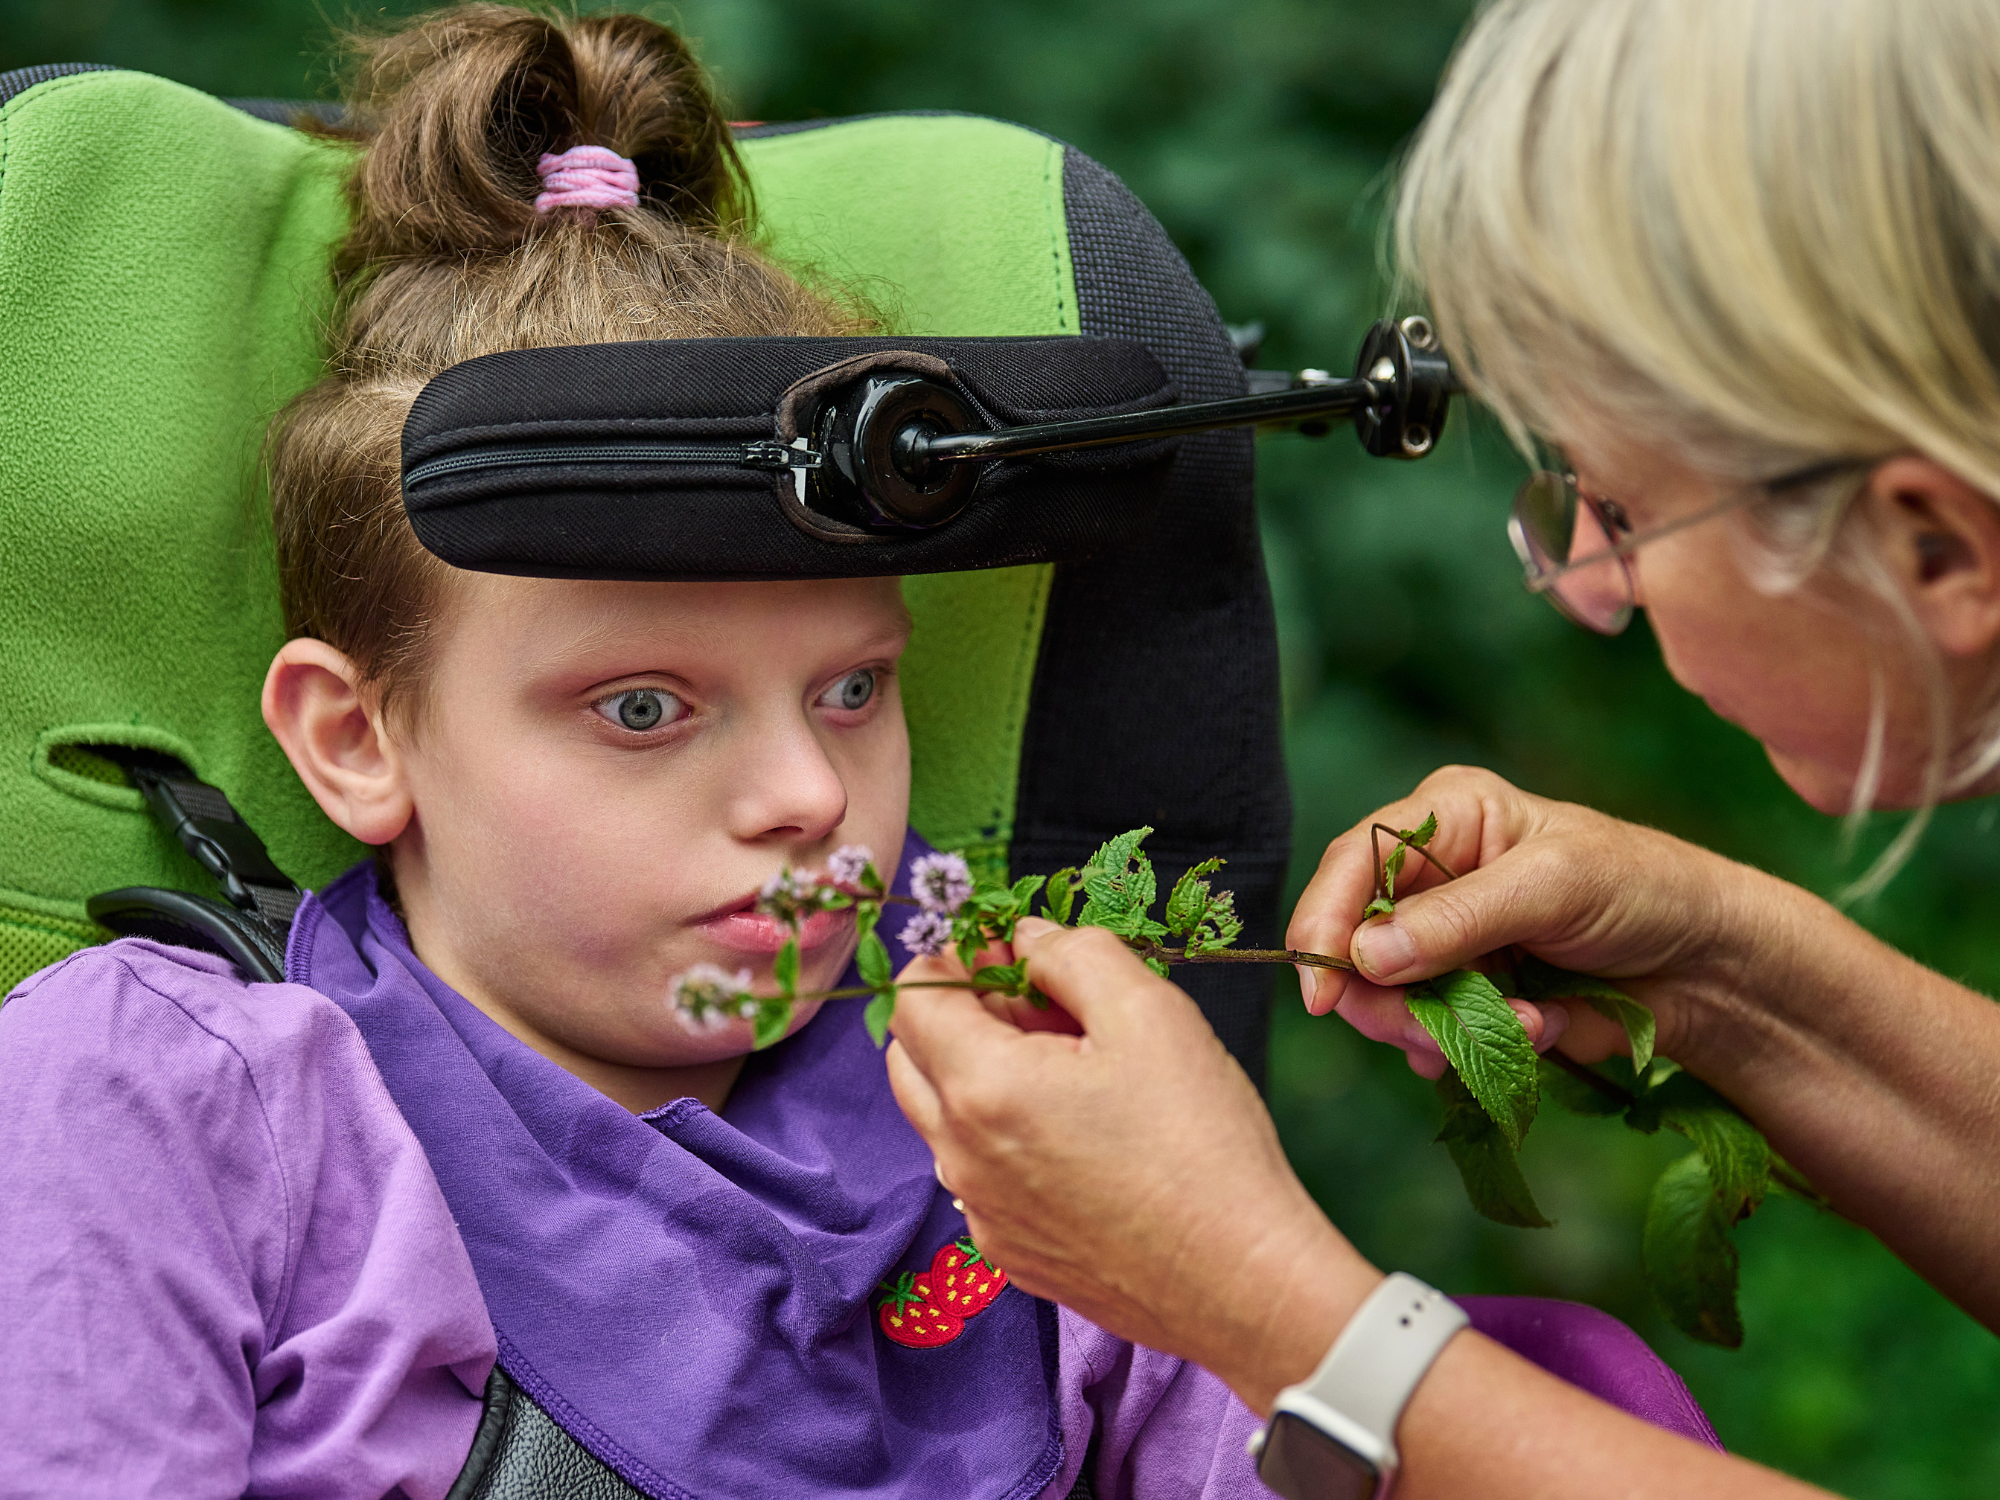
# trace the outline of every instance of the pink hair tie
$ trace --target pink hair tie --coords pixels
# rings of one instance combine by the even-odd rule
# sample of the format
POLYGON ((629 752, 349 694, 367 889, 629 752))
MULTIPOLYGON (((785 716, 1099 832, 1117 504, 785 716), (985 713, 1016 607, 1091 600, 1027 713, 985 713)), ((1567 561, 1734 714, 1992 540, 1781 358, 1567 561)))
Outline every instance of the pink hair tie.
POLYGON ((542 154, 536 167, 544 188, 534 201, 535 212, 542 215, 559 208, 630 208, 638 206, 639 177, 633 162, 602 146, 580 145, 558 154, 542 154))

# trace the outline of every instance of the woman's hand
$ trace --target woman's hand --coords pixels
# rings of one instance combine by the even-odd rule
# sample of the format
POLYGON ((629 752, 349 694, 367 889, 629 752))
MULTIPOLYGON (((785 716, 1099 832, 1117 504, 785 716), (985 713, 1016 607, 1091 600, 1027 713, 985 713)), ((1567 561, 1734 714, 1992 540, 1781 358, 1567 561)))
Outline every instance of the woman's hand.
MULTIPOLYGON (((1291 1171, 1258 1093, 1184 992, 1150 972, 1117 937, 1100 929, 1065 929, 1031 919, 1021 923, 1016 945, 1036 984, 1062 1011, 1022 1013, 1040 1022, 1065 1013, 1074 1029, 1022 1031, 966 990, 904 987, 899 994, 887 1064, 898 1102, 929 1143, 980 1247, 1027 1291, 1062 1302, 1120 1336, 1193 1359, 1220 1374, 1251 1406, 1266 1410, 1279 1387, 1310 1372, 1351 1310, 1380 1278, 1322 1216, 1291 1171)), ((904 980, 964 978, 954 961, 936 958, 911 964, 904 980)))
MULTIPOLYGON (((1429 776, 1411 796, 1376 812, 1330 845, 1296 910, 1286 941, 1294 948, 1353 956, 1359 971, 1302 970, 1306 1007, 1316 1015, 1336 1010, 1366 1035, 1404 1048, 1417 1072, 1436 1078, 1445 1064, 1436 1044, 1403 1005, 1401 985, 1467 965, 1481 955, 1516 943, 1557 967, 1616 978, 1656 1012, 1661 1053, 1679 1058, 1694 1029, 1693 1008, 1723 980, 1737 980, 1798 892, 1681 840, 1586 809, 1533 796, 1487 771, 1450 766, 1429 776), (1369 827, 1414 828, 1434 811, 1439 830, 1429 849, 1460 878, 1448 881, 1417 852, 1406 859, 1394 916, 1359 922, 1376 883, 1369 827)), ((1587 1006, 1514 1004, 1541 1049, 1561 1038, 1564 1052, 1590 1062, 1623 1048, 1623 1031, 1587 1006)))

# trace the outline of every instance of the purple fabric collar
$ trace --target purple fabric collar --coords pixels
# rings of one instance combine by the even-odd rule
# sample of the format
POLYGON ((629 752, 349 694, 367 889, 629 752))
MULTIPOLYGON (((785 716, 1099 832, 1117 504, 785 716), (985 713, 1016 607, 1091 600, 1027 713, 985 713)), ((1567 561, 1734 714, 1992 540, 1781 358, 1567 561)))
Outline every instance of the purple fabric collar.
MULTIPOLYGON (((797 1035, 749 1061, 721 1117, 686 1098, 638 1118, 514 1039, 422 965, 364 863, 303 904, 293 930, 287 976, 327 994, 355 1020, 396 1103, 420 1139, 459 1226, 492 1315, 506 1371, 584 1445, 638 1488, 672 1500, 793 1500, 802 1493, 890 1500, 1026 1500, 1060 1468, 1053 1310, 1010 1287, 946 1346, 917 1350, 890 1343, 876 1327, 874 1289, 903 1270, 922 1270, 965 1226, 933 1179, 931 1155, 897 1109, 857 1004, 834 1003, 797 1035)), ((928 847, 911 835, 902 865, 928 847)))

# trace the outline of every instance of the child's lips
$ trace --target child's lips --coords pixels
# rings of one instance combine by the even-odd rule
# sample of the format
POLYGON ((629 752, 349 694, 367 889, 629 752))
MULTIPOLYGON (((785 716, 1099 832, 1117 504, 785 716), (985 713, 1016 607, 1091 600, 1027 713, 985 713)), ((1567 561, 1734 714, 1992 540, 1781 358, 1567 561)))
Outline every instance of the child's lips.
MULTIPOLYGON (((719 947, 746 954, 775 955, 792 934, 790 928, 776 919, 749 909, 740 909, 712 917, 697 924, 699 931, 719 947)), ((816 911, 806 918, 800 938, 801 949, 809 951, 823 945, 834 937, 851 917, 851 911, 816 911)))

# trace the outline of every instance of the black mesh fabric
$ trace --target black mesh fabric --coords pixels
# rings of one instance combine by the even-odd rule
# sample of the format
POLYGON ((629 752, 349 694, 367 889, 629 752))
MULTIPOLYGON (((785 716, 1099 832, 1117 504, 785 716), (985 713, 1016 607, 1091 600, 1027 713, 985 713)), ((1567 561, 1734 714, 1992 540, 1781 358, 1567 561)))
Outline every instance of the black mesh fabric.
MULTIPOLYGON (((1290 851, 1290 803, 1282 755, 1276 631, 1256 521, 1252 437, 1240 428, 1183 440, 1152 519, 1135 541, 1110 555, 1057 568, 1024 743, 1011 862, 1017 875, 1078 863, 1108 836, 1144 824, 1158 830, 1148 844, 1166 882, 1198 858, 1219 854, 1231 862, 1219 881, 1235 891, 1246 922, 1244 946, 1275 943, 1280 888, 1290 851)), ((1112 173, 1073 149, 1065 158, 1064 193, 1083 333, 1145 342, 1189 401, 1243 394, 1243 369, 1212 303, 1157 222, 1112 173)), ((1177 972, 1233 1054, 1262 1081, 1272 972, 1263 968, 1219 966, 1177 972)))
POLYGON ((64 76, 94 71, 112 71, 111 65, 92 63, 65 63, 36 65, 0 73, 0 106, 19 94, 41 83, 64 76))
POLYGON ((972 339, 696 339, 512 351, 480 357, 441 373, 418 397, 403 428, 405 506, 420 541, 454 566, 491 572, 632 579, 718 579, 905 575, 1067 559, 1104 552, 1133 537, 1153 513, 1173 441, 1133 444, 982 466, 964 514, 932 531, 826 540, 796 524, 792 474, 715 464, 632 461, 521 464, 425 475, 428 464, 509 448, 565 449, 620 442, 730 443, 781 438, 777 416, 786 390, 815 372, 863 356, 893 351, 945 361, 975 408, 994 424, 1031 423, 1170 406, 1177 392, 1145 345, 1129 340, 1024 337, 972 339))
POLYGON ((345 117, 345 107, 337 103, 263 98, 230 98, 223 101, 232 107, 266 122, 289 126, 309 120, 328 126, 338 126, 345 117))

